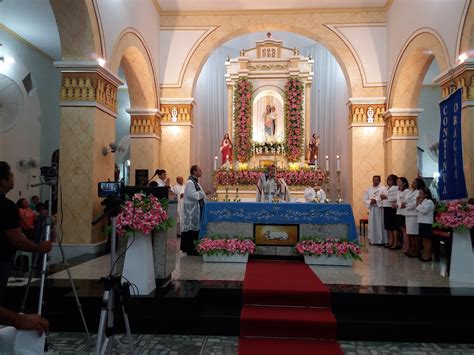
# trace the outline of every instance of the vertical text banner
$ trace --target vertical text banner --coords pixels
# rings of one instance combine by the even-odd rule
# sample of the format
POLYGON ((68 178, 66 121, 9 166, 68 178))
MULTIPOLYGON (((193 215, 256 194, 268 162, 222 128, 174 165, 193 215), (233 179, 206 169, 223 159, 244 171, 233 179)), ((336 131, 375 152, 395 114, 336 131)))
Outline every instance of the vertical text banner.
POLYGON ((438 192, 441 200, 447 200, 458 199, 467 197, 467 193, 463 168, 461 128, 462 90, 458 89, 446 99, 440 102, 441 123, 439 145, 439 170, 440 176, 438 186, 438 192))

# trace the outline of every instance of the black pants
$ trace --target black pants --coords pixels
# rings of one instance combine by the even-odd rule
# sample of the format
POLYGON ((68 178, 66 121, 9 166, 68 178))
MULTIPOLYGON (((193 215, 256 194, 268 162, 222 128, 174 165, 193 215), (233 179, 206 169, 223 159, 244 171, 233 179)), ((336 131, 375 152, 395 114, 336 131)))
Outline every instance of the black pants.
POLYGON ((195 248, 195 242, 197 242, 199 235, 199 231, 187 231, 181 233, 181 250, 189 255, 198 255, 195 248))

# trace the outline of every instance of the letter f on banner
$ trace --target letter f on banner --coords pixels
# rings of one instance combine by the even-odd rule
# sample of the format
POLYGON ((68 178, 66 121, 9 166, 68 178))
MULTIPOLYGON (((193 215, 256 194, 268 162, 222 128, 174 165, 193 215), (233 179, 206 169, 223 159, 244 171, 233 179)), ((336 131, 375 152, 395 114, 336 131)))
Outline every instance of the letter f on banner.
POLYGON ((440 102, 441 124, 440 129, 438 167, 440 175, 438 186, 438 192, 441 200, 447 200, 458 199, 467 197, 467 192, 463 167, 462 146, 461 121, 462 89, 458 89, 446 99, 440 102))

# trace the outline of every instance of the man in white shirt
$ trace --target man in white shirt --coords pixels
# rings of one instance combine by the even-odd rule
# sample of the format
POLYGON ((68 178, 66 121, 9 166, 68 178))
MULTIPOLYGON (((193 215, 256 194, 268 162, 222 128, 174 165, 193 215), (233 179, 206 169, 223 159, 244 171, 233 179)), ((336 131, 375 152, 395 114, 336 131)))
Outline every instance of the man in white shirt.
POLYGON ((387 242, 387 233, 384 227, 383 215, 383 210, 381 198, 381 195, 384 190, 384 186, 380 184, 381 180, 380 176, 374 175, 372 181, 373 179, 373 186, 368 189, 364 196, 364 202, 369 211, 368 235, 369 243, 377 245, 385 245, 387 242))
POLYGON ((158 169, 155 174, 158 175, 158 179, 156 180, 158 184, 158 187, 166 187, 170 188, 170 180, 167 176, 167 175, 166 171, 162 169, 158 169))

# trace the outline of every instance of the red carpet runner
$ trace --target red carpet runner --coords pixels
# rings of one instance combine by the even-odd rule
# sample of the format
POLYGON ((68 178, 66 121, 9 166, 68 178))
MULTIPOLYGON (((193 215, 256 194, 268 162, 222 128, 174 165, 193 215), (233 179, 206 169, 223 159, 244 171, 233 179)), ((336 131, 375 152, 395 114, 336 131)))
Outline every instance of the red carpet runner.
POLYGON ((241 313, 239 347, 239 355, 246 355, 252 354, 264 355, 268 354, 275 355, 344 354, 335 340, 337 328, 336 320, 330 309, 330 292, 308 266, 302 262, 278 261, 250 261, 247 266, 244 282, 244 305, 241 313))

